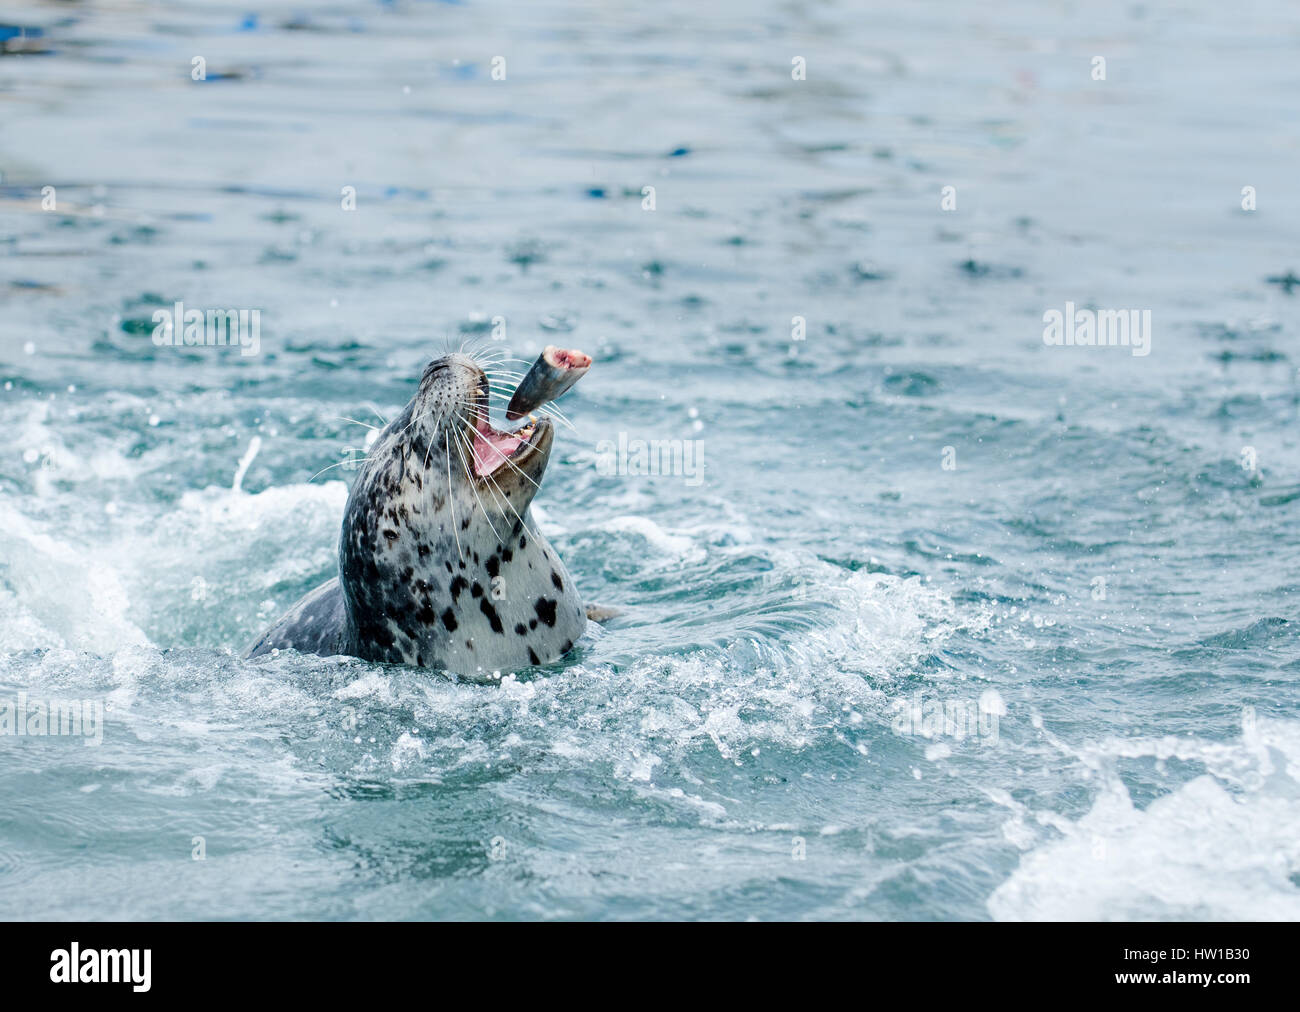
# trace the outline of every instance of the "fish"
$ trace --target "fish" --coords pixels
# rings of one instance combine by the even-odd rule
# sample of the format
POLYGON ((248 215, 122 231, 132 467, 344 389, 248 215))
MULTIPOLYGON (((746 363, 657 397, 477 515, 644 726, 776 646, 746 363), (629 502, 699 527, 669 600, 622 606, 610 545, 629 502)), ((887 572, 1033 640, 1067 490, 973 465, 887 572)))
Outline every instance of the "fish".
POLYGON ((515 421, 531 413, 544 404, 554 400, 569 390, 588 370, 592 362, 591 356, 577 350, 563 349, 550 345, 544 349, 518 386, 507 407, 506 415, 507 421, 515 421))

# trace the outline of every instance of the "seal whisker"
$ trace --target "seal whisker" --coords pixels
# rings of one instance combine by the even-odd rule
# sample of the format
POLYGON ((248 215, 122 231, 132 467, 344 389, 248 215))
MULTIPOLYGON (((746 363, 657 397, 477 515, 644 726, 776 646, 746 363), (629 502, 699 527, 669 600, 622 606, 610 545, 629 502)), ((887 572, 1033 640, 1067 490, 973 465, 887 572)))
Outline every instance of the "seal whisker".
MULTIPOLYGON (((431 452, 432 452, 433 440, 429 438, 424 460, 421 469, 423 473, 427 474, 428 470, 428 463, 431 452)), ((431 498, 430 494, 426 492, 424 496, 426 501, 431 498)), ((450 487, 450 474, 449 476, 449 489, 450 487)))
POLYGON ((466 409, 466 416, 465 420, 467 423, 471 422, 471 415, 473 423, 488 422, 488 418, 483 412, 480 406, 475 402, 457 402, 457 407, 466 409))
MULTIPOLYGON (((502 499, 501 496, 494 494, 494 498, 499 502, 504 501, 511 511, 516 517, 523 531, 536 540, 537 535, 533 529, 529 528, 526 522, 515 507, 509 501, 508 497, 502 499)), ((490 475, 484 478, 496 491, 496 493, 501 493, 500 487, 490 475)))
POLYGON ((462 344, 462 353, 481 366, 485 362, 494 360, 488 356, 499 356, 498 361, 517 361, 519 360, 509 355, 507 348, 487 344, 484 338, 472 338, 465 344, 470 344, 468 351, 462 344), (473 345, 474 340, 481 342, 477 346, 473 345))
POLYGON ((492 379, 511 378, 521 375, 512 370, 503 368, 507 363, 517 361, 513 359, 509 359, 486 363, 485 373, 492 379))
POLYGON ((451 508, 453 533, 457 548, 459 560, 463 562, 464 558, 459 538, 458 524, 456 519, 453 490, 451 482, 450 447, 450 441, 443 440, 446 454, 447 471, 448 479, 447 500, 451 508))
POLYGON ((476 361, 479 362, 486 360, 488 355, 499 356, 498 361, 516 361, 523 362, 525 361, 509 354, 509 349, 504 347, 488 345, 484 345, 477 353, 471 352, 469 356, 476 361))
POLYGON ((565 416, 563 412, 552 404, 548 404, 541 406, 537 409, 538 413, 548 416, 558 421, 575 433, 578 431, 575 425, 565 416))
POLYGON ((361 425, 371 430, 378 431, 383 427, 381 426, 376 426, 366 422, 351 418, 347 416, 333 416, 339 420, 343 420, 355 424, 361 425))
MULTIPOLYGON (((503 540, 493 524, 475 486, 472 474, 462 451, 461 444, 465 442, 465 437, 457 429, 455 433, 458 438, 457 449, 469 480, 469 487, 484 515, 485 520, 500 544, 505 544, 503 540)), ((470 454, 472 459, 473 455, 472 446, 469 446, 470 454)))
POLYGON ((549 417, 563 425, 570 430, 577 433, 578 429, 561 411, 552 404, 546 404, 536 408, 533 413, 549 417))
MULTIPOLYGON (((537 406, 534 412, 547 415, 576 433, 578 430, 562 411, 552 403, 537 406)), ((497 389, 489 386, 489 396, 503 397, 508 400, 513 398, 513 391, 497 389)))
POLYGON ((399 439, 416 424, 433 415, 435 410, 434 408, 430 408, 421 414, 415 417, 395 435, 399 439))
POLYGON ((490 348, 480 353, 469 355, 473 360, 481 366, 485 364, 496 365, 506 362, 519 361, 518 359, 505 353, 505 349, 494 349, 490 348))
MULTIPOLYGON (((359 460, 343 460, 327 466, 319 471, 308 479, 309 482, 313 481, 322 474, 331 469, 336 467, 340 467, 349 464, 353 465, 367 462, 375 458, 366 457, 359 460)), ((351 449, 350 447, 345 449, 351 449)))

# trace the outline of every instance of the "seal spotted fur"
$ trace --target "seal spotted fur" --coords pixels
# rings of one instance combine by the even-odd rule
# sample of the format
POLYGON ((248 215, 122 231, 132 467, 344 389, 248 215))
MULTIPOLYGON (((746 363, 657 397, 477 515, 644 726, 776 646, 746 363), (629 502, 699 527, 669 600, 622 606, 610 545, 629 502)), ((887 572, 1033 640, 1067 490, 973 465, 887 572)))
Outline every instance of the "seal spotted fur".
POLYGON ((306 595, 256 641, 245 656, 252 657, 287 648, 326 655, 341 654, 481 676, 555 661, 568 652, 586 627, 587 613, 567 569, 533 522, 529 507, 548 462, 555 431, 547 417, 514 433, 498 431, 488 423, 488 378, 473 358, 454 353, 429 364, 412 401, 379 433, 349 495, 340 538, 339 575, 306 595))

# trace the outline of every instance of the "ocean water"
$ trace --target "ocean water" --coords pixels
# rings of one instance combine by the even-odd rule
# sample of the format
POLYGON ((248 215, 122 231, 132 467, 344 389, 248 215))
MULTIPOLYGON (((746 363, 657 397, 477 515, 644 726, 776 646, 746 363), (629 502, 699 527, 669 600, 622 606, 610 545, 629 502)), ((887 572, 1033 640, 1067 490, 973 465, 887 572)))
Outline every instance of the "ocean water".
POLYGON ((1300 918, 1300 638, 1294 618, 1300 552, 1297 339, 1300 10, 1290 3, 659 3, 19 3, 0 16, 0 704, 70 699, 104 715, 96 737, 0 735, 0 916, 7 918, 1183 919, 1300 918), (596 364, 568 397, 537 514, 587 599, 626 613, 585 636, 570 661, 475 684, 420 670, 290 654, 248 664, 240 651, 298 596, 332 574, 349 469, 371 425, 400 411, 428 360, 467 340, 530 361, 547 342, 586 349, 596 364), (258 349, 154 346, 152 312, 175 303, 260 311, 258 349), (1043 315, 1067 307, 1151 311, 1149 349, 1046 345, 1043 315), (619 437, 684 441, 705 465, 700 475, 602 473, 600 446, 619 437))

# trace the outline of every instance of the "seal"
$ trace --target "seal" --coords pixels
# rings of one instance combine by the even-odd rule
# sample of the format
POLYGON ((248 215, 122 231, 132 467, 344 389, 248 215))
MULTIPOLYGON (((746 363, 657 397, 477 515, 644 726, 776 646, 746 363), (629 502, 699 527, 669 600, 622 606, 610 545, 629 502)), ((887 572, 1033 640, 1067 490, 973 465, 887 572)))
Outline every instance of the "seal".
POLYGON ((481 677, 553 662, 567 654, 584 630, 588 615, 573 581, 556 552, 533 522, 530 506, 548 464, 555 427, 547 416, 513 431, 498 430, 489 423, 489 379, 474 357, 458 352, 435 360, 424 370, 416 395, 376 438, 349 494, 340 536, 339 575, 307 594, 255 641, 244 656, 252 658, 280 649, 413 665, 481 677))

